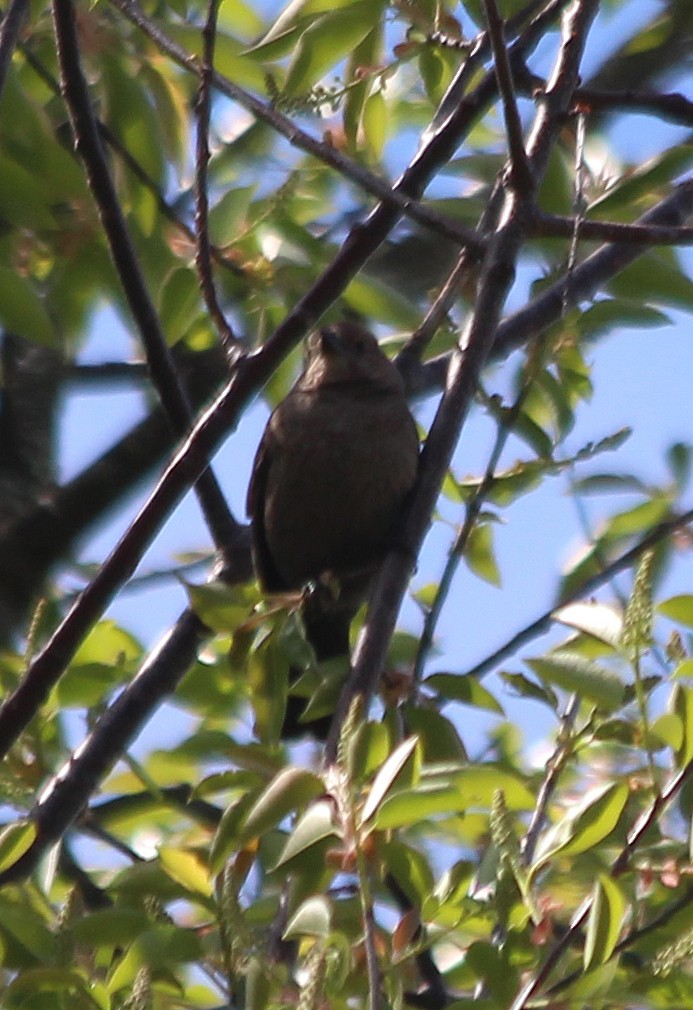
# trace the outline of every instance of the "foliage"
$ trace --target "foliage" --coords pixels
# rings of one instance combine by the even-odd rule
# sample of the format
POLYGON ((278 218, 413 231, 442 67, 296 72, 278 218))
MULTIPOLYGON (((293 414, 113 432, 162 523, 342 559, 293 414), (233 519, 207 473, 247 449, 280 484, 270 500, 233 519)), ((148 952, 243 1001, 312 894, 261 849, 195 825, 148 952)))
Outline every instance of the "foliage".
POLYGON ((522 1010, 539 998, 553 1006, 684 1007, 693 1001, 690 818, 693 760, 693 591, 670 593, 665 578, 689 544, 690 445, 672 444, 661 483, 611 464, 630 432, 620 430, 576 448, 570 437, 593 392, 591 349, 618 327, 659 328, 693 305, 693 288, 677 245, 691 242, 691 151, 680 134, 693 120, 693 102, 668 89, 683 71, 693 18, 689 0, 669 0, 650 21, 637 0, 600 6, 591 0, 543 3, 410 0, 294 0, 284 7, 234 0, 15 3, 6 8, 0 44, 0 322, 3 329, 0 473, 0 652, 3 824, 0 840, 0 1002, 8 1009, 445 1007, 522 1010), (194 572, 211 552, 181 553, 164 575, 183 582, 190 606, 153 651, 104 610, 135 570, 145 548, 260 387, 270 407, 284 395, 297 372, 299 339, 319 318, 362 318, 393 347, 411 391, 440 401, 404 546, 387 570, 405 584, 437 501, 436 528, 455 527, 444 568, 410 593, 421 619, 417 633, 395 633, 370 611, 357 617, 356 672, 380 691, 351 692, 344 668, 315 662, 303 633, 298 596, 264 598, 249 576, 245 531, 222 507, 209 469, 195 487, 224 571, 198 586, 194 572), (439 661, 433 645, 461 561, 473 580, 500 586, 505 563, 497 532, 526 495, 538 496, 554 478, 564 480, 579 508, 598 499, 604 518, 561 578, 550 609, 473 668, 467 656, 439 661), (145 391, 148 415, 75 478, 59 481, 51 455, 61 404, 96 373, 107 394, 120 383, 145 391), (227 373, 231 381, 112 556, 94 570, 73 563, 83 536, 108 522, 144 477, 159 469, 227 373), (140 339, 131 359, 91 371, 83 362, 105 301, 140 339), (279 739, 289 689, 311 698, 310 716, 339 713, 328 749, 279 739), (652 158, 619 159, 614 131, 634 112, 674 124, 652 158), (158 705, 172 695, 184 734, 161 750, 132 741, 158 705), (464 423, 486 423, 492 439, 479 473, 463 475, 451 456, 464 423), (539 767, 524 746, 514 713, 548 711, 554 736, 539 767), (496 720, 481 753, 467 753, 466 728, 484 715, 496 720), (619 9, 626 36, 613 53, 595 45, 619 9), (584 45, 593 72, 581 82, 572 53, 584 45), (545 651, 533 639, 552 629, 545 651))

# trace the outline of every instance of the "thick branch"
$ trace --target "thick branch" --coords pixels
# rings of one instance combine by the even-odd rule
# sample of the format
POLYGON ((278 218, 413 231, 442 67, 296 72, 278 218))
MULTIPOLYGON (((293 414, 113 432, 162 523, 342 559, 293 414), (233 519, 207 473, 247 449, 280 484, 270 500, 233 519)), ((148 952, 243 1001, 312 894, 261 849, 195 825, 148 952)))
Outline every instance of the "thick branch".
POLYGON ((137 735, 151 714, 180 681, 194 661, 199 644, 209 635, 209 631, 191 611, 185 611, 174 628, 150 655, 131 684, 101 717, 80 750, 61 770, 38 801, 32 815, 37 827, 37 837, 26 853, 0 877, 0 885, 22 879, 30 873, 44 853, 58 840, 83 808, 89 797, 125 749, 137 735))

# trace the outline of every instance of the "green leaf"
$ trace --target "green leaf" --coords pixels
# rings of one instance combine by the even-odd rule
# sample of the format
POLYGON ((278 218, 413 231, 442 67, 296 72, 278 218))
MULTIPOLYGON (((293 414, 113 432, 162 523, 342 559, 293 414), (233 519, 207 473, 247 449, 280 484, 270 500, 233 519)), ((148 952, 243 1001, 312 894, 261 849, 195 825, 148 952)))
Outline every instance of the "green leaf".
POLYGON ((24 971, 3 990, 3 1007, 7 1010, 18 1010, 29 1006, 37 1008, 70 1007, 87 1007, 91 1010, 97 1010, 102 1004, 91 998, 91 986, 86 977, 76 969, 53 967, 47 967, 24 971))
POLYGON ((693 690, 677 681, 673 689, 670 704, 670 710, 677 716, 680 723, 681 740, 675 750, 678 768, 684 768, 693 758, 693 690))
POLYGON ((531 877, 551 859, 558 854, 574 856, 593 848, 605 839, 614 830, 628 799, 629 791, 626 783, 607 783, 588 792, 581 801, 572 806, 557 824, 548 830, 540 841, 534 863, 530 871, 531 877))
POLYGON ((14 160, 0 154, 0 218, 4 222, 26 229, 39 230, 47 230, 56 228, 56 219, 48 204, 49 195, 44 180, 37 174, 32 174, 30 165, 24 166, 19 164, 14 160))
POLYGON ((419 740, 417 736, 410 736, 401 743, 389 756, 375 777, 362 811, 361 819, 364 824, 376 814, 379 808, 389 794, 395 789, 409 784, 418 778, 418 766, 420 762, 419 740))
POLYGON ((0 871, 3 871, 17 862, 31 847, 36 839, 37 831, 35 823, 28 821, 18 821, 4 828, 0 833, 0 871))
POLYGON ((546 705, 554 712, 558 710, 559 700, 556 694, 546 685, 536 683, 520 672, 499 671, 499 675, 504 682, 509 685, 518 696, 532 699, 546 705))
POLYGON ((41 299, 30 282, 16 271, 0 266, 0 323, 2 328, 37 344, 56 347, 60 345, 52 322, 41 299))
POLYGON ((210 863, 210 874, 219 872, 230 853, 241 848, 240 837, 243 823, 248 812, 252 808, 255 798, 255 792, 250 792, 233 803, 226 809, 218 826, 211 846, 209 859, 210 863))
POLYGON ((107 947, 127 946, 140 934, 151 927, 151 920, 144 911, 130 908, 114 907, 93 912, 82 915, 71 924, 71 931, 77 942, 87 944, 96 948, 107 947))
POLYGON ((215 245, 222 246, 230 244, 239 239, 242 229, 246 226, 249 206, 256 189, 255 185, 245 187, 234 186, 217 202, 210 212, 209 218, 210 236, 211 240, 215 245))
POLYGON ((419 706, 405 705, 402 709, 404 723, 408 731, 417 735, 421 744, 423 760, 428 763, 440 762, 467 761, 467 755, 462 741, 456 728, 451 721, 435 709, 419 706))
POLYGON ((172 271, 166 280, 160 292, 159 307, 162 327, 168 344, 173 346, 186 334, 191 324, 202 309, 198 280, 194 271, 186 267, 181 267, 172 271))
POLYGON ((512 811, 532 809, 536 800, 534 796, 521 777, 495 764, 485 764, 483 765, 474 765, 454 771, 454 781, 467 807, 491 809, 495 792, 502 789, 507 809, 512 811))
POLYGON ((417 824, 439 815, 462 812, 466 807, 466 801, 454 783, 420 783, 415 788, 399 790, 395 793, 386 797, 379 807, 375 815, 375 826, 380 830, 389 830, 417 824))
POLYGON ((350 53, 376 25, 380 19, 382 4, 381 0, 361 0, 336 11, 330 11, 320 16, 303 31, 294 52, 283 90, 286 95, 292 96, 304 93, 322 78, 327 71, 350 53))
POLYGON ((618 676, 597 663, 568 652, 558 652, 546 657, 525 660, 531 668, 543 681, 572 693, 577 693, 583 698, 594 703, 607 710, 616 709, 623 703, 625 688, 618 676))
POLYGON ((331 929, 332 905, 324 895, 318 895, 307 899, 296 911, 290 920, 283 934, 284 939, 289 939, 298 936, 311 936, 326 939, 329 935, 331 929))
POLYGON ((399 885, 405 892, 415 908, 421 905, 425 899, 431 895, 434 887, 434 879, 433 872, 425 856, 416 849, 403 843, 395 838, 379 846, 379 854, 383 861, 388 873, 393 875, 399 885))
POLYGON ((159 860, 166 873, 189 892, 207 897, 211 897, 213 890, 208 867, 197 853, 168 846, 159 846, 159 860))
POLYGON ((138 937, 122 960, 116 967, 108 982, 108 990, 113 993, 132 985, 140 969, 145 966, 154 971, 161 970, 171 970, 175 965, 196 962, 202 955, 201 938, 195 929, 185 929, 170 925, 159 925, 138 937))
POLYGON ((616 329, 628 327, 655 327, 669 324, 671 320, 665 313, 641 302, 622 299, 605 299, 596 303, 580 315, 579 324, 580 330, 585 337, 595 338, 616 329))
POLYGON ((616 882, 605 874, 601 874, 594 885, 593 898, 588 920, 583 962, 585 971, 609 960, 614 951, 620 932, 627 906, 625 898, 616 882))
POLYGON ((364 136, 369 155, 374 162, 378 162, 382 157, 387 131, 388 120, 387 105, 382 91, 377 90, 366 100, 363 111, 362 121, 364 136))
POLYGON ((289 837, 276 864, 278 868, 323 840, 330 837, 338 837, 338 831, 334 821, 334 809, 331 801, 323 800, 313 804, 301 818, 289 837))
POLYGON ((278 824, 287 816, 325 791, 325 785, 319 777, 308 770, 296 767, 289 767, 282 770, 258 798, 248 813, 242 826, 240 838, 245 842, 252 838, 259 837, 278 824))
POLYGON ((609 289, 618 296, 651 303, 667 305, 689 311, 693 308, 693 281, 682 268, 676 254, 670 250, 664 248, 646 253, 608 282, 609 289))
POLYGON ((423 681, 424 685, 428 687, 446 699, 457 701, 463 704, 485 709, 503 716, 504 711, 497 699, 483 686, 477 677, 453 673, 441 672, 432 674, 423 681))
POLYGON ((656 611, 660 614, 687 627, 693 628, 693 595, 689 594, 681 594, 663 601, 656 606, 656 611))
POLYGON ((501 583, 500 575, 493 551, 493 534, 491 524, 486 522, 476 524, 470 533, 464 553, 464 560, 472 572, 495 587, 500 587, 501 583))

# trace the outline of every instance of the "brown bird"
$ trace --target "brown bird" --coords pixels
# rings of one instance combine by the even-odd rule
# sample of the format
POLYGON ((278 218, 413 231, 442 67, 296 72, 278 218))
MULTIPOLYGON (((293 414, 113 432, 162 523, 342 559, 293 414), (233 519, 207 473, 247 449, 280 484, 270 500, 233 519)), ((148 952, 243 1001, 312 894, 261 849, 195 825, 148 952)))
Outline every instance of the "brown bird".
MULTIPOLYGON (((349 623, 368 593, 369 583, 388 547, 395 520, 415 480, 418 460, 418 435, 406 401, 403 380, 393 363, 382 352, 375 337, 361 326, 344 321, 315 333, 308 340, 308 364, 292 389, 270 417, 257 452, 248 493, 247 509, 252 521, 254 564, 262 587, 270 593, 298 589, 310 584, 318 588, 305 600, 303 615, 307 636, 319 661, 349 652, 349 623)), ((287 738, 306 731, 298 722, 304 703, 290 697, 283 733, 287 738)), ((315 735, 323 736, 327 721, 315 735)))

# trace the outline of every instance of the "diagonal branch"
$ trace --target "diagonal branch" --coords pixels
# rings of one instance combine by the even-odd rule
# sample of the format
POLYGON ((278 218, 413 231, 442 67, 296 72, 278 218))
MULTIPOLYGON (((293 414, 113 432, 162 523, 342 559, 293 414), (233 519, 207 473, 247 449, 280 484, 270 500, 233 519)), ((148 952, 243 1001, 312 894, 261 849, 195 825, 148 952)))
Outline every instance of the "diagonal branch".
POLYGON ((483 0, 490 41, 493 52, 498 89, 502 100, 510 159, 510 184, 528 201, 534 194, 534 182, 529 166, 525 149, 521 122, 517 106, 513 80, 506 45, 503 23, 495 0, 483 0))
MULTIPOLYGON (((515 265, 525 234, 527 222, 524 203, 511 189, 506 195, 500 226, 490 241, 481 274, 475 307, 451 358, 443 396, 422 453, 417 484, 400 526, 400 548, 388 554, 371 594, 366 620, 354 651, 352 669, 339 701, 326 747, 325 761, 335 761, 342 723, 356 698, 361 698, 365 709, 376 688, 414 562, 429 526, 439 491, 476 390, 481 371, 491 352, 504 303, 514 278, 515 265)), ((584 0, 574 5, 565 19, 562 44, 550 84, 536 115, 527 149, 530 169, 537 183, 544 173, 563 113, 568 106, 578 78, 579 64, 590 25, 597 12, 598 0, 584 0)))
POLYGON ((200 644, 210 633, 196 615, 186 609, 173 629, 149 656, 132 682, 101 717, 77 754, 68 761, 39 798, 32 814, 37 833, 35 840, 21 858, 0 875, 0 885, 22 879, 29 874, 43 855, 62 835, 79 814, 89 797, 164 698, 175 688, 192 664, 200 644))
MULTIPOLYGON (((183 435, 191 426, 192 414, 188 399, 175 368, 131 240, 103 151, 86 83, 81 67, 74 9, 72 0, 54 0, 53 13, 64 97, 69 111, 77 149, 84 163, 88 184, 96 203, 112 257, 127 301, 145 350, 152 380, 177 434, 183 435)), ((206 468, 199 478, 198 489, 202 509, 218 549, 223 552, 224 545, 234 538, 238 525, 229 513, 224 497, 211 471, 206 468)))
POLYGON ((466 676, 482 677, 509 656, 513 655, 526 643, 546 632, 551 626, 557 608, 589 596, 621 572, 635 564, 646 551, 661 543, 677 531, 693 523, 693 508, 683 513, 657 525, 638 541, 635 545, 613 560, 602 569, 583 582, 570 593, 562 597, 556 604, 518 632, 491 654, 467 672, 466 676))
POLYGON ((4 13, 0 27, 0 96, 3 92, 13 53, 18 43, 19 36, 27 16, 30 6, 29 0, 11 0, 8 8, 4 13))

